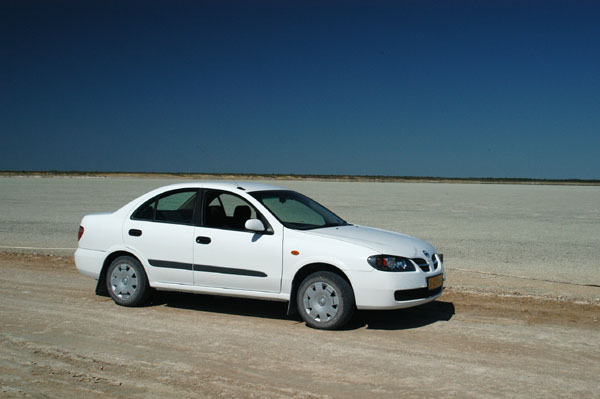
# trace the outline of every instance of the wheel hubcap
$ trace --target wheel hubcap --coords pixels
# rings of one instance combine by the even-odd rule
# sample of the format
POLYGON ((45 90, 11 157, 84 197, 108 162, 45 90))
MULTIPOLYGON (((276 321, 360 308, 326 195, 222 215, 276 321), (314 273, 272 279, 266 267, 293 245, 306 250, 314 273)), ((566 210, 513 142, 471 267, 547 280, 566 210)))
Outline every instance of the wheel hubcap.
POLYGON ((111 281, 111 287, 114 294, 121 299, 128 299, 134 294, 137 288, 137 276, 135 270, 128 264, 120 264, 115 267, 112 272, 110 277, 111 281))
POLYGON ((337 314, 339 307, 339 298, 334 288, 330 285, 324 282, 317 282, 308 287, 303 296, 303 301, 306 313, 314 320, 318 322, 326 322, 333 319, 337 314))

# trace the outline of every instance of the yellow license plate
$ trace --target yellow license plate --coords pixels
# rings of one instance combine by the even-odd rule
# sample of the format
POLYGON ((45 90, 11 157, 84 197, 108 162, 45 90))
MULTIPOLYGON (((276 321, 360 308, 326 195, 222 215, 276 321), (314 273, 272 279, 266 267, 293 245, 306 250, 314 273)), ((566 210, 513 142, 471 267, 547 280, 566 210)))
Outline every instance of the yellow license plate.
POLYGON ((443 274, 440 274, 427 278, 427 282, 428 290, 434 290, 442 286, 443 284, 443 274))

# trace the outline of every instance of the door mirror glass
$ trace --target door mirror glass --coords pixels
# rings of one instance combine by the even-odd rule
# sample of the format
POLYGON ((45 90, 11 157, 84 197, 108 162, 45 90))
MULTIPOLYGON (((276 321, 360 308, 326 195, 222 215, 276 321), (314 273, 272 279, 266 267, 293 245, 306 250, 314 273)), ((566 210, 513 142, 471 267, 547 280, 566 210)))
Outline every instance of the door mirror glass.
POLYGON ((264 232, 265 230, 264 224, 258 219, 248 219, 245 223, 245 229, 252 231, 259 232, 264 232))

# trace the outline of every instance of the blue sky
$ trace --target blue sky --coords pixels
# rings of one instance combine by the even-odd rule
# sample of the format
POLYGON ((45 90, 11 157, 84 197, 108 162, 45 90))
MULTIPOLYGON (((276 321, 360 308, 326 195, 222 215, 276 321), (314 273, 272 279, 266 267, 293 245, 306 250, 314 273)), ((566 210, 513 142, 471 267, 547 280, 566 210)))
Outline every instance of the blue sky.
POLYGON ((0 111, 0 170, 51 170, 395 175, 406 176, 563 178, 600 179, 600 2, 507 1, 254 1, 137 1, 61 1, 53 2, 3 1, 0 5, 0 111))

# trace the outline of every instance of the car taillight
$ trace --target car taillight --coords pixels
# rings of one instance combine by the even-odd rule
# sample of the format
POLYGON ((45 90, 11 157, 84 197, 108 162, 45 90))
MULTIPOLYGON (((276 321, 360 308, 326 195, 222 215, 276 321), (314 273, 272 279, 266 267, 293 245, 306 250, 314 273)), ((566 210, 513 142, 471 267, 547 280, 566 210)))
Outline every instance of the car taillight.
POLYGON ((79 227, 78 236, 78 241, 80 240, 84 233, 84 227, 82 226, 79 227))

